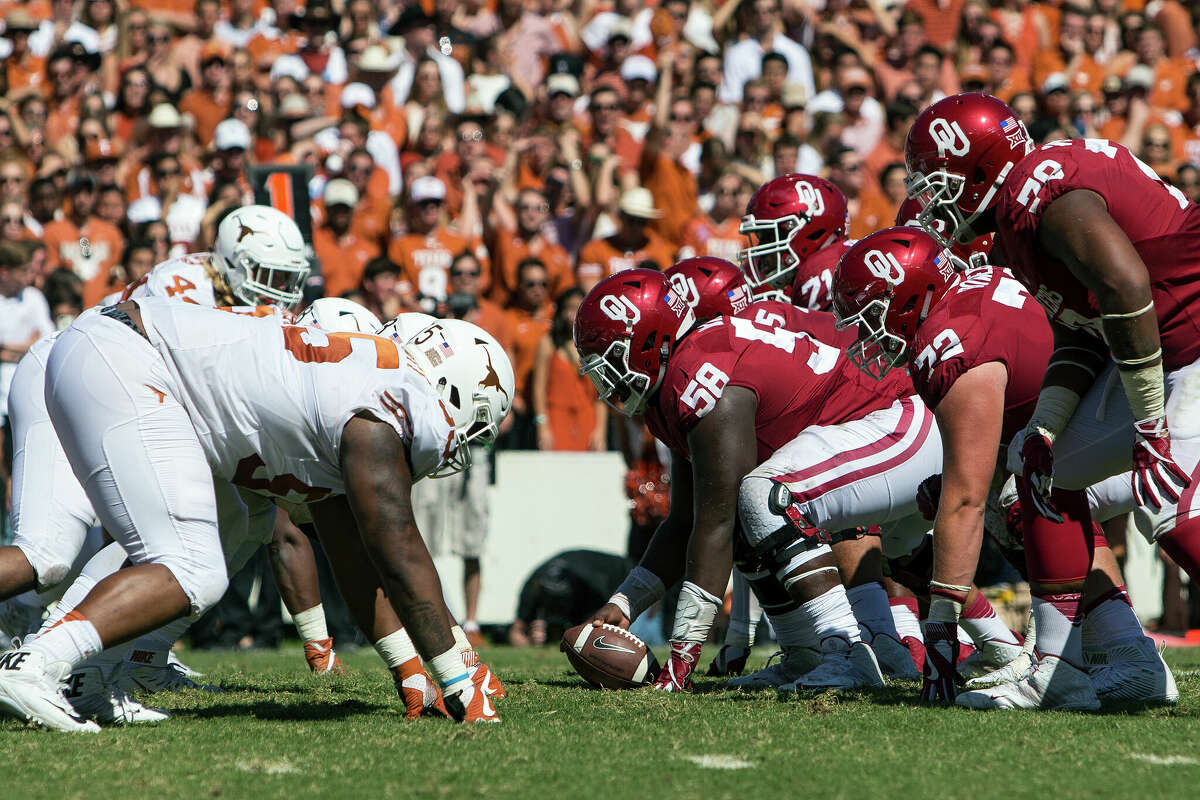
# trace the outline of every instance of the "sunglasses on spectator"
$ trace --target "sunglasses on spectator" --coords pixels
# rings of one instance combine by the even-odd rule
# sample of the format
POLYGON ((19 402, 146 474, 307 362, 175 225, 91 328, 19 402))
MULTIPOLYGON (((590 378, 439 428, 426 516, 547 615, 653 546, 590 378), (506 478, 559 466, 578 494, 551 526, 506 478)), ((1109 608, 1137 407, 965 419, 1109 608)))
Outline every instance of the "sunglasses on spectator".
POLYGON ((619 106, 615 104, 597 104, 591 106, 591 110, 598 112, 615 111, 619 110, 619 106))
POLYGON ((1170 146, 1169 140, 1145 140, 1145 146, 1149 147, 1166 148, 1170 146))
POLYGON ((526 280, 521 282, 521 288, 546 288, 548 285, 548 281, 544 280, 538 281, 532 281, 526 280))
POLYGON ((481 276, 481 270, 451 270, 450 275, 455 278, 471 277, 476 278, 481 276))
POLYGON ((157 34, 152 34, 147 37, 147 42, 154 44, 162 44, 170 41, 169 35, 157 34))
POLYGON ((714 190, 714 194, 718 196, 733 196, 737 194, 737 189, 726 189, 718 188, 714 190))
POLYGON ((546 203, 538 203, 532 204, 526 203, 528 204, 519 204, 519 211, 538 211, 545 212, 549 210, 549 205, 546 203))
POLYGON ((20 184, 22 181, 20 177, 16 176, 0 176, 0 185, 14 184, 15 185, 20 184))
POLYGON ((132 22, 127 25, 128 30, 132 31, 139 30, 145 30, 147 27, 147 23, 143 22, 132 22))
POLYGON ((442 200, 432 198, 419 201, 416 205, 423 210, 433 207, 439 207, 443 204, 442 200))
POLYGON ((350 163, 346 168, 346 173, 359 174, 366 174, 373 171, 373 167, 369 165, 350 163))
POLYGON ((693 116, 689 114, 682 115, 680 114, 670 114, 668 119, 672 122, 689 122, 693 121, 693 116))
POLYGON ((177 168, 173 170, 169 169, 161 170, 157 173, 159 178, 176 177, 182 175, 182 170, 177 168))

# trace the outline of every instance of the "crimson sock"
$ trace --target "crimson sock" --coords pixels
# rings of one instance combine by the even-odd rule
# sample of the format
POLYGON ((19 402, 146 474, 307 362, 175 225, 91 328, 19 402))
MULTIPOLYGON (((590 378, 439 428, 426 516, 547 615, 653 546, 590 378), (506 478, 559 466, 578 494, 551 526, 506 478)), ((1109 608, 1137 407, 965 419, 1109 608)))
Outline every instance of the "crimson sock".
POLYGON ((971 593, 960 617, 959 624, 971 637, 978 647, 987 641, 998 641, 1011 644, 1020 643, 1014 633, 1000 620, 991 604, 983 594, 976 590, 971 593))

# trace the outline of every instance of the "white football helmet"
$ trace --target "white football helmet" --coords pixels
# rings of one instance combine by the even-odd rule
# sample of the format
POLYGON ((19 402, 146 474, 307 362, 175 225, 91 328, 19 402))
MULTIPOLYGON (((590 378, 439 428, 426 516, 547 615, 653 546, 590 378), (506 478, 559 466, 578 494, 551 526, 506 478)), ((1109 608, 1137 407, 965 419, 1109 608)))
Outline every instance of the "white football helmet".
POLYGON ((403 345, 417 333, 439 321, 436 317, 419 312, 408 312, 400 314, 382 325, 378 335, 394 339, 403 345))
POLYGON ((504 349, 492 336, 477 326, 461 319, 436 320, 407 340, 404 345, 442 399, 454 423, 456 446, 450 456, 430 476, 443 477, 462 471, 471 464, 470 443, 490 444, 496 439, 499 426, 511 407, 515 384, 513 369, 504 349))
POLYGON ((213 255, 213 262, 226 278, 233 293, 240 301, 253 305, 265 302, 291 307, 301 300, 304 283, 310 271, 304 240, 296 223, 282 212, 269 206, 253 205, 239 208, 227 215, 219 225, 213 255))
POLYGON ((375 315, 367 308, 353 301, 336 297, 325 297, 315 301, 297 317, 296 324, 313 326, 329 331, 355 333, 379 334, 383 326, 375 315))

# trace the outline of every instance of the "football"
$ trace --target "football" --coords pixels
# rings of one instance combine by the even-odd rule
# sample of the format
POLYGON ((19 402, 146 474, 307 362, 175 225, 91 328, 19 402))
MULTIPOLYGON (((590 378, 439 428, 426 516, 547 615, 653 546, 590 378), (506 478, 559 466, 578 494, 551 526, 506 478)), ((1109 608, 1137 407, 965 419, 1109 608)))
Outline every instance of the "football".
POLYGON ((607 624, 595 628, 588 622, 565 631, 560 647, 578 674, 591 684, 599 688, 616 689, 637 688, 653 681, 659 673, 659 665, 654 655, 640 638, 622 628, 607 624))

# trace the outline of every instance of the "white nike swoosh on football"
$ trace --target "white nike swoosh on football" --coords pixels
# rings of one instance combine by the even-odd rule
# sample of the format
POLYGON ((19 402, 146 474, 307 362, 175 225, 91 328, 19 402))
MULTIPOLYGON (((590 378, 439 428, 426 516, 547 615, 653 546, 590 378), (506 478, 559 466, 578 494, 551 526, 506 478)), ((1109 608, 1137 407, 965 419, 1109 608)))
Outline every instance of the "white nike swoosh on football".
POLYGON ((635 654, 634 650, 620 646, 610 644, 604 641, 604 636, 602 635, 594 640, 593 645, 596 649, 626 652, 626 653, 635 654))

